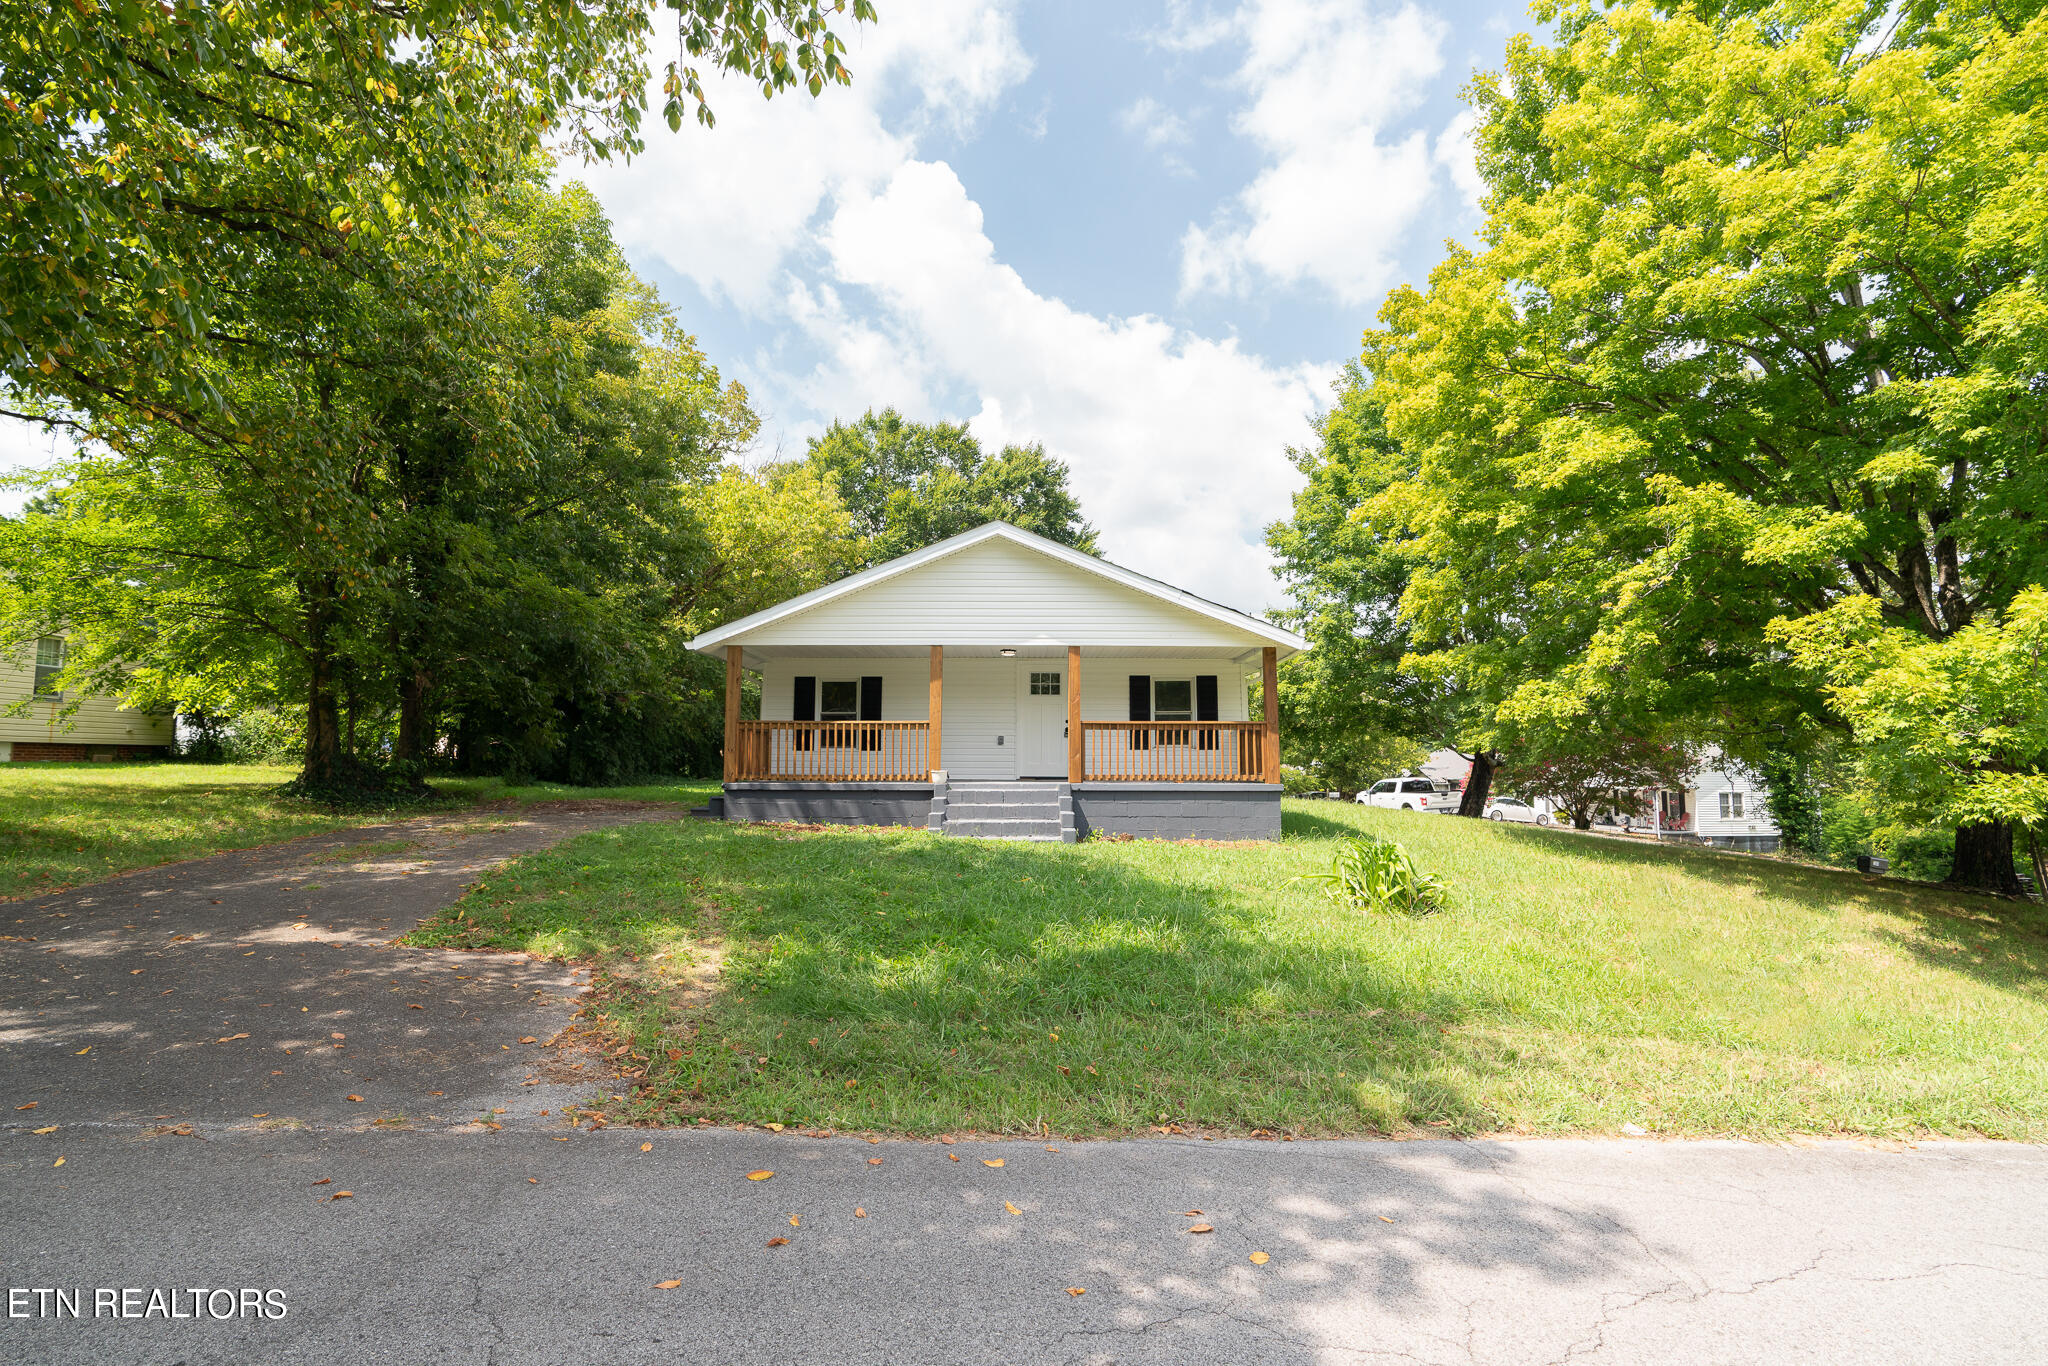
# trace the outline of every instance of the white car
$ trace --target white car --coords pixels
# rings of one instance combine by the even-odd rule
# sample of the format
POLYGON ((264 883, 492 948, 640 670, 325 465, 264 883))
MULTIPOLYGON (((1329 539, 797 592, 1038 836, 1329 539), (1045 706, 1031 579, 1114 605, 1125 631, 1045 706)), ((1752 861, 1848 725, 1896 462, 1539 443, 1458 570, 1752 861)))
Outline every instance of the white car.
POLYGON ((1550 825, 1550 816, 1539 812, 1527 802, 1514 797, 1500 797, 1490 801, 1485 811, 1486 818, 1497 821, 1511 821, 1541 825, 1550 825))
POLYGON ((1378 807, 1426 812, 1456 810, 1456 794, 1443 792, 1432 780, 1424 778, 1384 779, 1356 796, 1357 803, 1378 807))

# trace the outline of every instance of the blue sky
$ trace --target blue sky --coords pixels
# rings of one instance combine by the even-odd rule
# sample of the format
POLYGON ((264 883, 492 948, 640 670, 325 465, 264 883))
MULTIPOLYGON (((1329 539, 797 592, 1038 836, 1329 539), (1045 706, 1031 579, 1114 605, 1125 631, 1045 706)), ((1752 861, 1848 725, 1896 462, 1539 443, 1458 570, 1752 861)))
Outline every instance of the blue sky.
MULTIPOLYGON (((882 22, 852 38, 853 87, 763 102, 751 87, 712 82, 717 129, 651 127, 647 152, 629 163, 561 167, 596 190, 634 267, 655 283, 724 374, 747 385, 767 423, 756 459, 796 455, 830 420, 893 404, 914 417, 968 420, 986 445, 1037 440, 1072 467, 1072 482, 1110 558, 1249 611, 1278 605, 1261 537, 1300 481, 1287 460, 1390 286, 1423 280, 1447 238, 1469 237, 1480 221, 1459 92, 1475 69, 1497 70, 1509 35, 1532 26, 1520 3, 1392 4, 1369 0, 1097 0, 876 0, 882 22)), ((0 467, 48 461, 49 441, 12 422, 0 431, 0 467)))

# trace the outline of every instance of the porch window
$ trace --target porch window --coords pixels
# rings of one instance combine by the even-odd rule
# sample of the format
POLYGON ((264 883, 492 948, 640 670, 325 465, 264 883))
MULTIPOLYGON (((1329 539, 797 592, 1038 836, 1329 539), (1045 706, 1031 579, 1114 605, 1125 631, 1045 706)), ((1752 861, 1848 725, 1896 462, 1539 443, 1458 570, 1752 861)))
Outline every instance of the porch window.
MULTIPOLYGON (((1189 721, 1194 719, 1194 687, 1192 679, 1154 679, 1153 719, 1159 721, 1189 721)), ((1160 743, 1167 745, 1187 745, 1190 735, 1184 730, 1160 732, 1160 743)))
POLYGON ((1724 791, 1719 794, 1719 810, 1721 819, 1742 819, 1744 815, 1744 793, 1737 791, 1724 791))
POLYGON ((859 687, 856 680, 829 680, 822 682, 819 719, 825 721, 853 721, 859 719, 859 687))
POLYGON ((1061 674, 1057 672, 1039 672, 1035 671, 1030 673, 1028 686, 1030 695, 1039 696, 1056 696, 1061 694, 1061 674))
POLYGON ((33 695, 41 698, 53 698, 60 695, 54 680, 64 667, 65 655, 65 641, 60 637, 44 637, 37 641, 33 685, 33 695))

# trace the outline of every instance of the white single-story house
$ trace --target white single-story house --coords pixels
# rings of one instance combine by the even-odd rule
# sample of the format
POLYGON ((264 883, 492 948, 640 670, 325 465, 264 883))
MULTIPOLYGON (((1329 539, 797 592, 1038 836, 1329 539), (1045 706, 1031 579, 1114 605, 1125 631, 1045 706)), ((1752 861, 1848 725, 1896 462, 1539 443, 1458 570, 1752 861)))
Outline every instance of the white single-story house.
POLYGON ((107 696, 66 697, 54 683, 65 663, 66 641, 62 636, 48 636, 0 656, 0 762, 116 760, 167 757, 175 738, 173 717, 139 712, 107 696), (28 704, 24 716, 12 713, 26 698, 28 704), (66 716, 66 710, 74 700, 77 707, 66 716))
POLYGON ((918 825, 948 834, 1072 840, 1093 830, 1153 837, 1278 838, 1281 794, 1275 670, 1277 661, 1309 647, 1290 631, 1004 523, 989 523, 707 632, 687 646, 727 662, 723 796, 715 813, 731 819, 918 825), (760 678, 760 720, 741 720, 742 683, 749 671, 760 678), (1263 678, 1262 716, 1249 711, 1249 681, 1263 678))

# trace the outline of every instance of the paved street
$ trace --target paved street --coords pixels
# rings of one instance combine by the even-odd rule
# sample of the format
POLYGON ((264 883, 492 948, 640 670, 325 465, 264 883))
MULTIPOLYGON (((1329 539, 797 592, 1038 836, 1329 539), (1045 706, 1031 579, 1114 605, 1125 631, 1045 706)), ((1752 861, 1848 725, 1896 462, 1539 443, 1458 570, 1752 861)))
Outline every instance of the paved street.
POLYGON ((1985 1366, 2048 1361, 2048 1149, 1994 1144, 1769 1146, 1645 1141, 1466 1143, 867 1141, 862 1136, 568 1129, 560 1106, 593 1090, 595 1067, 546 1048, 577 1006, 580 976, 518 955, 442 954, 387 945, 498 860, 615 819, 673 818, 673 812, 566 812, 406 823, 176 866, 5 908, 0 973, 0 1271, 13 1294, 0 1327, 0 1363, 749 1363, 1444 1363, 1811 1363, 1985 1366), (282 1316, 245 1310, 242 1289, 274 1291, 282 1316), (63 1317, 55 1288, 81 1292, 85 1319, 63 1317), (194 1315, 193 1287, 235 1294, 194 1315))
POLYGON ((0 1231, 10 1287, 279 1287, 289 1308, 281 1320, 0 1320, 0 1360, 46 1366, 127 1363, 1004 1363, 1900 1363, 1972 1366, 2048 1361, 2048 1153, 1998 1145, 1932 1145, 1915 1151, 1610 1142, 1331 1144, 1158 1140, 1115 1143, 884 1143, 747 1133, 417 1133, 227 1133, 149 1138, 99 1129, 0 1139, 0 1231))

